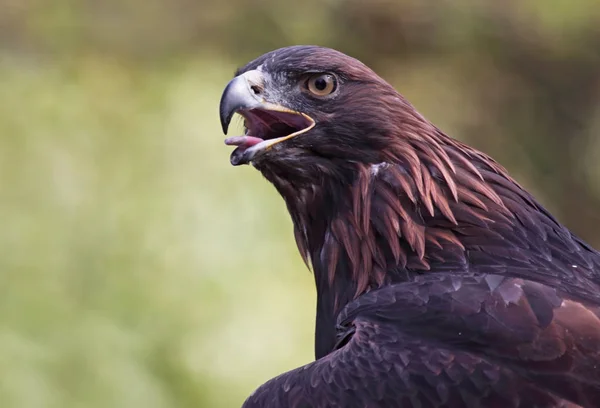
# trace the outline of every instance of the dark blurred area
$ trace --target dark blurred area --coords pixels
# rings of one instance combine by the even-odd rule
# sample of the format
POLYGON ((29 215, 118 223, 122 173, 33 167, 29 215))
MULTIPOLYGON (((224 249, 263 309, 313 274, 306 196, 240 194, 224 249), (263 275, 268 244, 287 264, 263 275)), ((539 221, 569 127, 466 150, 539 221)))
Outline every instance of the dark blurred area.
POLYGON ((9 369, 0 370, 0 405, 8 407, 93 406, 239 406, 248 393, 267 378, 312 359, 313 292, 311 280, 294 248, 291 228, 283 203, 255 171, 231 169, 218 124, 217 106, 221 90, 237 66, 275 48, 296 44, 316 44, 332 47, 360 59, 391 83, 439 128, 493 156, 570 229, 600 249, 600 3, 596 0, 421 1, 413 0, 339 0, 292 2, 264 0, 199 1, 185 0, 0 0, 0 206, 8 220, 0 239, 6 254, 1 264, 6 284, 2 314, 7 322, 0 336, 0 360, 18 367, 16 377, 9 369), (258 300, 268 283, 275 298, 258 300))

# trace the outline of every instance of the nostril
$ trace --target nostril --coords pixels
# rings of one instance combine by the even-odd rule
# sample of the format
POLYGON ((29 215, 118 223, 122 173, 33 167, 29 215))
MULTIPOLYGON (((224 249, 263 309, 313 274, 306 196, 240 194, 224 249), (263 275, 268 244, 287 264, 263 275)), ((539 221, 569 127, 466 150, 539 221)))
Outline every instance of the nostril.
POLYGON ((256 85, 252 85, 251 88, 255 95, 258 95, 262 93, 262 88, 260 86, 256 85))

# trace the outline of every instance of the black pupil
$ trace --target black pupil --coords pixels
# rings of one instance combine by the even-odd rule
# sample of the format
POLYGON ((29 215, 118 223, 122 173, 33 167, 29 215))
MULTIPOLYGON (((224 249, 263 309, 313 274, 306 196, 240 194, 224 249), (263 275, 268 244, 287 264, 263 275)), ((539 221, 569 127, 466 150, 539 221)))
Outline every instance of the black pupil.
POLYGON ((317 90, 322 91, 326 89, 328 84, 328 82, 327 77, 323 76, 318 78, 317 78, 314 83, 315 87, 317 90))

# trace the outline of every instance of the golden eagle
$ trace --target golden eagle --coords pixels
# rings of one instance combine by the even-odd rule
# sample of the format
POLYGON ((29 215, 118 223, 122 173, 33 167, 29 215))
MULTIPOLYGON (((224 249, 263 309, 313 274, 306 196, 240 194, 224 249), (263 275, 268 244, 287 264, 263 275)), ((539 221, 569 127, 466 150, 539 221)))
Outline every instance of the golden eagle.
POLYGON ((238 146, 231 155, 232 165, 251 163, 272 183, 285 200, 294 225, 294 233, 300 253, 314 272, 317 294, 315 347, 316 361, 276 377, 257 389, 243 407, 554 407, 600 407, 600 254, 562 225, 490 157, 450 137, 427 120, 391 86, 361 62, 335 50, 313 46, 294 46, 270 52, 240 68, 221 96, 220 115, 225 134, 235 112, 245 118, 245 135, 226 139, 226 144, 238 146))

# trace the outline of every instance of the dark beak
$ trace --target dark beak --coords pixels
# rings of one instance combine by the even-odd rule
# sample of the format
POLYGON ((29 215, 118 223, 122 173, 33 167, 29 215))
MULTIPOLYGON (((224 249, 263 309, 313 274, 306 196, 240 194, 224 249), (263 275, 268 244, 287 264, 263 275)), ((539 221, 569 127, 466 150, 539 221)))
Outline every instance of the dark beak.
POLYGON ((239 111, 248 110, 264 107, 267 105, 263 97, 264 85, 264 76, 262 72, 256 70, 252 70, 236 77, 228 83, 222 95, 220 103, 220 120, 224 134, 227 134, 229 125, 234 114, 239 111))

